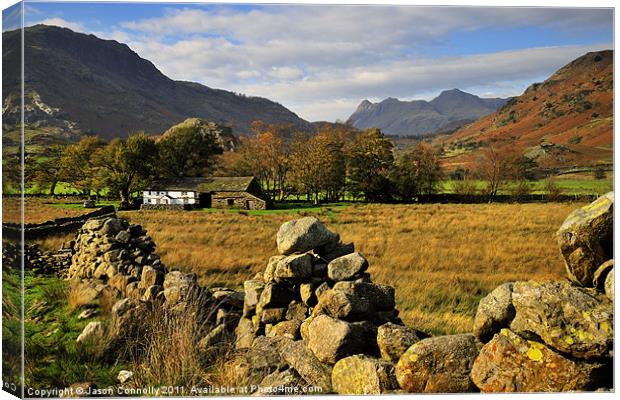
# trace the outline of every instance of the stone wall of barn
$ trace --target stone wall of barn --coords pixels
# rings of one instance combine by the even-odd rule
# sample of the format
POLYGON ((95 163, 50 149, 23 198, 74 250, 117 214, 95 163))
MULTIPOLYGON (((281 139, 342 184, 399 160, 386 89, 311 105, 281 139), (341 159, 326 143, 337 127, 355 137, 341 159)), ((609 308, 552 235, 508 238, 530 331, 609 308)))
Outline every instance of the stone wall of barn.
POLYGON ((211 195, 211 207, 216 208, 232 208, 254 210, 263 210, 267 209, 267 202, 247 192, 213 192, 211 195))

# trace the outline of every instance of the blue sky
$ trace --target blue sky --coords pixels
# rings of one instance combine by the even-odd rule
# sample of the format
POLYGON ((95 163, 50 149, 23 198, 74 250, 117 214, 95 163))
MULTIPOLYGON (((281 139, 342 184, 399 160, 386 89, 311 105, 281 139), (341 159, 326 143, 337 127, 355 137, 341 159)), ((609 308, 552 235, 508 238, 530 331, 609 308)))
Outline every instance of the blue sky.
POLYGON ((346 119, 363 98, 379 101, 387 97, 403 99, 432 98, 443 90, 455 87, 483 96, 517 96, 530 84, 544 79, 564 64, 588 51, 611 48, 613 41, 613 13, 610 9, 356 6, 161 4, 48 2, 26 1, 25 10, 25 25, 40 23, 57 25, 126 43, 141 56, 153 62, 160 70, 173 79, 197 81, 209 86, 270 98, 281 103, 308 120, 327 120, 346 119))

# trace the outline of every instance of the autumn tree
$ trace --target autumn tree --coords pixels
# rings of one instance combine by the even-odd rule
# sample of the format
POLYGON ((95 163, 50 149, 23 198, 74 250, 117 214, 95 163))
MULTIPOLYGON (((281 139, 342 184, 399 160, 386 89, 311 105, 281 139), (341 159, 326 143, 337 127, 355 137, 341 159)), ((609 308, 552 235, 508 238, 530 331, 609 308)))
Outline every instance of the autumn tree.
POLYGON ((350 181, 350 188, 354 192, 363 194, 367 201, 377 201, 386 200, 391 197, 391 187, 390 174, 394 165, 393 146, 391 140, 384 135, 379 129, 370 129, 358 135, 349 145, 347 149, 347 174, 350 181))
POLYGON ((182 126, 168 133, 157 143, 160 158, 159 169, 160 175, 173 178, 211 175, 213 169, 216 155, 222 154, 223 150, 214 132, 199 126, 182 126))
POLYGON ((344 187, 345 179, 345 169, 344 143, 338 138, 325 133, 320 133, 309 138, 299 134, 291 143, 290 164, 290 180, 297 193, 309 194, 314 204, 318 204, 320 200, 320 195, 323 194, 326 200, 337 200, 340 196, 344 187))
POLYGON ((395 192, 401 200, 410 200, 417 196, 426 196, 435 193, 443 175, 441 166, 437 154, 433 148, 428 143, 419 142, 413 149, 405 153, 398 159, 393 172, 393 177, 395 192))
POLYGON ((125 139, 115 139, 106 146, 99 149, 94 155, 94 163, 97 169, 98 175, 105 184, 111 191, 115 191, 119 194, 122 204, 129 204, 130 194, 141 189, 146 186, 156 173, 158 164, 160 160, 158 156, 158 148, 154 141, 143 133, 132 135, 125 139))
POLYGON ((67 182, 77 189, 88 194, 92 189, 99 191, 104 185, 97 174, 93 156, 98 150, 105 146, 105 142, 97 136, 85 136, 77 143, 66 147, 59 161, 60 169, 61 167, 63 181, 67 182))
POLYGON ((41 156, 34 158, 30 158, 25 164, 25 179, 28 184, 34 184, 40 188, 49 188, 50 195, 55 195, 55 190, 58 182, 67 176, 66 172, 62 166, 60 161, 64 151, 64 147, 55 145, 45 149, 41 156))

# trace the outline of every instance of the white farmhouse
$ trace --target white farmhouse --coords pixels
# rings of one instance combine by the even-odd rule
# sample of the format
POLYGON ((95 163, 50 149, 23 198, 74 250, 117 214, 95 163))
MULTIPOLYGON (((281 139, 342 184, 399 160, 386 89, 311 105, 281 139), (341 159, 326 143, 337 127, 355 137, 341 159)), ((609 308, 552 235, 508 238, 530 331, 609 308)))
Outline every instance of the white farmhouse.
POLYGON ((191 209, 195 207, 234 208, 249 209, 266 209, 269 205, 269 198, 265 195, 257 181, 252 177, 189 177, 172 180, 159 180, 155 181, 143 191, 143 209, 191 209))

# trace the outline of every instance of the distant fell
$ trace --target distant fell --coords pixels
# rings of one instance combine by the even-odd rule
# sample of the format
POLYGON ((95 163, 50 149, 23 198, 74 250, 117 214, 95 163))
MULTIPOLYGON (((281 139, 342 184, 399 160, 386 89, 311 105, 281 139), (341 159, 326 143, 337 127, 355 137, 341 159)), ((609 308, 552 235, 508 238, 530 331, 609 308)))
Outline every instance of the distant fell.
POLYGON ((383 132, 391 135, 410 136, 422 136, 456 128, 495 111, 505 103, 508 99, 494 98, 482 98, 462 91, 458 89, 445 90, 437 97, 429 102, 424 100, 402 101, 395 98, 388 98, 378 103, 373 103, 367 100, 362 101, 355 111, 349 118, 347 122, 358 129, 374 128, 380 128, 383 132))
MULTIPOLYGON (((159 71, 151 62, 141 57, 124 44, 54 26, 38 25, 24 29, 26 120, 31 125, 59 127, 66 130, 99 135, 107 139, 126 136, 130 133, 143 130, 152 134, 159 134, 171 126, 192 117, 201 118, 232 127, 234 134, 249 133, 252 121, 259 120, 271 124, 290 124, 301 130, 312 130, 311 125, 283 106, 265 98, 244 96, 224 90, 215 89, 196 83, 172 80, 159 71)), ((3 106, 5 123, 15 122, 19 117, 20 31, 3 32, 3 59, 4 77, 3 106)))
POLYGON ((613 50, 606 50, 586 54, 565 65, 543 82, 531 84, 520 96, 513 98, 496 112, 489 114, 449 135, 436 138, 435 143, 443 148, 445 155, 444 164, 449 169, 463 168, 468 169, 473 166, 481 148, 492 146, 498 151, 516 153, 527 157, 534 161, 542 168, 567 168, 612 163, 613 156, 613 50))

